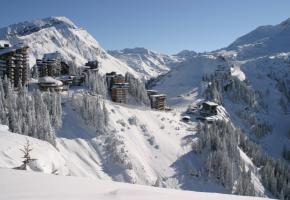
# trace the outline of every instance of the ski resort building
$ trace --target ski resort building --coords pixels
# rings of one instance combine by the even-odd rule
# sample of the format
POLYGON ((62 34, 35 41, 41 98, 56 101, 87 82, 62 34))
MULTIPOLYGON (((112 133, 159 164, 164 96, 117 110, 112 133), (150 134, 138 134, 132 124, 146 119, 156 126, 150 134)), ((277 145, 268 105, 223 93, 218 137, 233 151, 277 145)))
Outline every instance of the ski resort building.
POLYGON ((149 96, 150 97, 151 107, 151 108, 159 110, 165 110, 166 104, 166 95, 164 94, 156 94, 149 96))
POLYGON ((109 90, 111 90, 114 85, 117 84, 124 84, 125 82, 125 77, 123 75, 119 74, 115 73, 117 72, 112 72, 110 73, 106 73, 106 79, 107 85, 109 90))
POLYGON ((125 77, 122 75, 115 72, 109 72, 111 73, 106 73, 106 81, 108 88, 109 91, 111 95, 112 101, 120 103, 127 103, 129 87, 129 83, 126 83, 125 81, 125 77))
POLYGON ((64 86, 62 82, 62 81, 54 79, 54 78, 47 76, 39 78, 38 82, 40 90, 45 91, 54 91, 59 92, 64 90, 64 86))
POLYGON ((127 103, 128 93, 129 88, 129 84, 127 83, 117 83, 112 86, 111 91, 112 101, 119 103, 127 103))
POLYGON ((28 46, 25 46, 21 44, 15 45, 10 47, 8 44, 4 44, 4 47, 0 46, 0 77, 3 79, 6 75, 10 80, 12 85, 15 87, 26 84, 28 79, 28 71, 29 67, 28 62, 28 56, 27 52, 28 46))
POLYGON ((150 100, 151 106, 151 108, 160 110, 164 110, 167 109, 166 106, 166 95, 164 94, 159 94, 158 91, 154 90, 147 90, 147 93, 150 100))
POLYGON ((69 73, 69 67, 66 63, 62 61, 61 56, 62 55, 58 52, 53 52, 55 53, 50 53, 44 54, 43 58, 41 59, 37 59, 36 62, 37 67, 39 75, 39 77, 43 77, 48 76, 55 77, 63 75, 68 75, 69 73))
POLYGON ((218 104, 214 102, 208 101, 206 101, 202 103, 202 106, 199 112, 201 116, 206 116, 217 115, 217 110, 218 104))
POLYGON ((100 65, 99 61, 95 60, 93 61, 89 61, 84 65, 88 67, 88 69, 93 70, 98 70, 100 65))

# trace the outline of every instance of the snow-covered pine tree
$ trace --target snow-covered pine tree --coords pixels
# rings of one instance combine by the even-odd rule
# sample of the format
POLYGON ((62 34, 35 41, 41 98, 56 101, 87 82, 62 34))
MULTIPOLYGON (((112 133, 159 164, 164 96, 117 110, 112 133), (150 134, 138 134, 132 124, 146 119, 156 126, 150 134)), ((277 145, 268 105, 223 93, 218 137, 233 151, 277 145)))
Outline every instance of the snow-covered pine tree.
POLYGON ((85 80, 86 85, 91 93, 96 94, 103 96, 103 98, 107 98, 108 94, 107 86, 105 78, 96 71, 93 71, 89 70, 86 76, 86 82, 85 80))
POLYGON ((104 111, 104 107, 106 110, 106 107, 101 106, 101 101, 99 97, 97 96, 93 96, 87 93, 82 94, 78 93, 75 93, 72 98, 72 102, 74 107, 86 124, 87 124, 95 128, 98 135, 103 134, 106 130, 107 128, 105 124, 109 122, 105 120, 108 120, 108 116, 105 116, 107 111, 104 111))
POLYGON ((147 106, 151 105, 150 104, 150 102, 145 85, 142 81, 136 78, 131 74, 127 72, 125 75, 125 81, 129 83, 129 93, 134 97, 140 102, 147 106))

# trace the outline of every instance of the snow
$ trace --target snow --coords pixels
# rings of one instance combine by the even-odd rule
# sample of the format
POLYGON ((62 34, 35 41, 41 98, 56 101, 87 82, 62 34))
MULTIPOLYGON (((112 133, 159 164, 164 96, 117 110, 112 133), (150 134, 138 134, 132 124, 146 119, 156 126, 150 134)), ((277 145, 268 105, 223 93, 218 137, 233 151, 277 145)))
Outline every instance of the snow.
POLYGON ((36 159, 35 163, 34 161, 35 169, 33 170, 39 171, 45 173, 51 173, 57 169, 58 173, 66 175, 68 174, 68 170, 66 167, 65 161, 58 151, 52 145, 47 142, 26 136, 14 133, 9 132, 7 126, 0 125, 0 168, 13 168, 18 167, 22 165, 23 157, 22 159, 23 153, 20 151, 26 143, 27 139, 30 143, 32 148, 31 157, 32 159, 36 159))
MULTIPOLYGON (((57 170, 58 174, 124 182, 178 189, 210 192, 231 193, 231 191, 218 184, 213 180, 202 177, 194 177, 190 175, 193 170, 199 171, 205 169, 203 157, 192 152, 192 144, 197 141, 196 128, 197 121, 194 116, 190 114, 190 121, 186 123, 180 121, 184 112, 189 105, 195 105, 203 100, 202 94, 207 84, 203 80, 204 75, 214 74, 219 66, 231 67, 231 75, 246 83, 261 95, 265 108, 256 108, 253 113, 260 119, 270 123, 273 127, 272 132, 262 138, 254 138, 248 124, 237 115, 237 111, 245 110, 246 105, 243 101, 233 102, 225 96, 223 106, 218 106, 218 115, 205 118, 210 121, 224 119, 232 121, 236 127, 240 128, 264 148, 266 152, 278 158, 281 157, 281 152, 283 145, 289 146, 290 142, 287 138, 287 133, 290 129, 289 120, 289 114, 283 112, 279 100, 283 94, 277 87, 277 80, 284 80, 289 84, 289 62, 290 58, 289 39, 289 19, 279 25, 261 27, 250 33, 240 38, 227 48, 213 52, 196 54, 195 52, 184 51, 174 56, 169 56, 156 53, 143 48, 129 49, 106 52, 90 34, 74 25, 69 19, 62 17, 53 17, 45 19, 21 23, 0 29, 0 39, 8 40, 12 45, 21 42, 29 45, 30 66, 34 65, 35 59, 40 57, 47 53, 58 51, 64 60, 81 66, 88 61, 98 59, 101 63, 100 73, 115 71, 122 74, 128 71, 140 78, 147 79, 163 74, 155 83, 154 90, 167 95, 167 103, 175 109, 169 112, 157 111, 135 105, 128 105, 113 103, 108 100, 104 100, 109 113, 109 133, 102 135, 97 135, 97 131, 85 123, 74 110, 70 102, 71 93, 83 93, 85 88, 73 88, 68 92, 62 93, 63 113, 63 126, 57 131, 56 148, 43 141, 9 132, 5 126, 0 126, 0 168, 12 168, 20 166, 22 161, 20 148, 24 145, 27 139, 31 142, 33 147, 32 156, 36 161, 34 170, 50 174, 57 170)), ((61 199, 94 198, 135 199, 137 194, 147 198, 185 199, 194 197, 207 199, 219 197, 232 199, 234 196, 164 190, 141 186, 133 186, 126 184, 96 181, 87 179, 68 177, 45 176, 40 174, 0 170, 0 187, 7 189, 7 199, 18 198, 10 195, 18 194, 28 195, 27 199, 31 199, 31 193, 25 193, 29 190, 35 194, 34 198, 39 199, 39 194, 48 195, 52 191, 47 189, 52 187, 57 197, 61 199), (33 191, 24 187, 38 188, 37 182, 44 184, 41 190, 33 191), (22 187, 11 187, 16 177, 22 187), (1 183, 4 179, 8 179, 7 187, 1 183), (30 176, 35 177, 35 182, 28 181, 30 176), (36 185, 23 184, 22 180, 36 185), (49 179, 57 179, 53 185, 49 179), (72 187, 62 187, 67 184, 72 187), (77 185, 70 185, 73 181, 77 185)), ((240 150, 240 156, 247 169, 252 169, 252 180, 256 191, 268 195, 260 180, 258 169, 247 155, 240 150)))
POLYGON ((190 138, 195 138, 194 123, 186 123, 180 122, 180 117, 179 113, 169 112, 153 111, 147 108, 118 104, 106 101, 106 107, 110 111, 109 120, 109 126, 114 130, 112 135, 96 136, 96 131, 85 124, 73 110, 69 101, 65 101, 63 126, 58 132, 57 145, 72 175, 79 176, 93 177, 100 179, 111 180, 149 185, 153 185, 159 178, 163 187, 178 188, 201 191, 224 192, 224 189, 216 184, 208 182, 203 179, 196 179, 188 175, 192 169, 190 166, 198 166, 202 165, 197 156, 191 153, 191 143, 187 140, 190 138), (107 144, 105 143, 108 139, 122 142, 120 148, 124 149, 125 155, 122 151, 113 152, 106 149, 107 144), (127 169, 127 167, 109 158, 119 156, 132 165, 132 169, 127 169), (136 124, 129 121, 135 117, 136 124), (206 183, 210 187, 203 187, 206 183))
POLYGON ((49 76, 44 76, 46 77, 42 77, 38 79, 38 82, 41 83, 53 83, 58 86, 62 86, 64 84, 62 82, 49 76))
POLYGON ((84 199, 89 200, 97 199, 112 200, 116 199, 121 200, 139 199, 142 200, 148 199, 152 200, 167 199, 167 200, 180 199, 186 200, 193 199, 204 199, 208 200, 215 199, 260 199, 262 198, 228 195, 224 194, 208 193, 181 191, 151 187, 104 181, 97 181, 87 178, 81 178, 47 175, 39 173, 4 169, 0 169, 0 181, 1 193, 0 195, 1 199, 17 200, 19 199, 40 200, 44 199, 49 200, 80 200, 84 199))
POLYGON ((239 58, 243 59, 256 58, 265 55, 269 55, 280 52, 289 52, 290 50, 289 48, 290 44, 289 35, 290 27, 289 18, 283 22, 277 25, 271 25, 263 26, 259 27, 253 31, 239 38, 226 48, 226 50, 233 50, 237 52, 239 58))
POLYGON ((141 78, 145 80, 149 80, 150 78, 154 78, 162 74, 166 73, 178 63, 180 62, 181 58, 177 56, 171 56, 162 54, 143 48, 136 48, 132 49, 126 48, 127 49, 120 50, 108 51, 108 53, 124 62, 138 73, 141 78))

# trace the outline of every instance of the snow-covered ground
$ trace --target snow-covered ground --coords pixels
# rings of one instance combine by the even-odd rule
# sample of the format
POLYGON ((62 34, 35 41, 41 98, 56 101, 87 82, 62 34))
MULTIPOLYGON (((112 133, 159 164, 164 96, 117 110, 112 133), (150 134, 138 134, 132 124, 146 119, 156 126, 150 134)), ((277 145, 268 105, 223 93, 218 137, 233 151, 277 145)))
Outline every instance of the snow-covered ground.
POLYGON ((180 191, 169 189, 164 189, 153 187, 135 185, 105 181, 97 181, 92 179, 86 178, 67 177, 61 176, 48 175, 32 172, 0 169, 0 186, 1 190, 0 194, 0 198, 4 200, 40 200, 44 199, 49 200, 93 200, 97 199, 110 200, 126 200, 135 199, 146 200, 144 199, 156 200, 165 199, 170 200, 183 199, 181 200, 198 199, 210 200, 223 199, 260 199, 262 198, 229 195, 223 194, 180 191))
MULTIPOLYGON (((280 98, 289 91, 290 76, 289 65, 290 55, 287 34, 289 34, 289 19, 277 26, 262 27, 245 36, 240 38, 227 48, 213 52, 198 54, 188 51, 184 51, 178 56, 182 58, 171 71, 157 80, 153 88, 167 95, 167 102, 174 110, 167 112, 153 110, 135 105, 116 104, 108 100, 103 100, 109 112, 108 134, 98 135, 96 130, 85 123, 80 117, 73 106, 69 95, 64 93, 62 97, 63 107, 63 126, 57 131, 56 148, 43 141, 9 132, 5 126, 0 126, 0 168, 14 168, 21 165, 22 155, 20 150, 28 139, 32 145, 31 157, 36 159, 31 170, 64 175, 87 177, 99 179, 187 190, 228 193, 233 192, 215 181, 202 176, 193 176, 193 172, 205 169, 204 159, 200 155, 193 153, 192 144, 198 140, 196 129, 197 120, 194 115, 189 123, 181 122, 181 117, 188 105, 197 103, 203 99, 203 95, 207 82, 203 80, 203 76, 213 74, 221 66, 231 67, 231 76, 236 77, 249 88, 254 90, 261 101, 259 107, 252 110, 251 115, 272 125, 272 130, 261 138, 255 138, 251 131, 252 126, 239 116, 236 112, 245 112, 249 107, 241 100, 233 102, 225 94, 222 107, 223 113, 222 117, 233 122, 236 127, 240 128, 246 133, 268 153, 273 156, 280 158, 283 145, 290 147, 290 141, 287 137, 287 133, 290 129, 289 120, 290 104, 286 105, 286 109, 282 110, 280 98), (286 41, 283 45, 279 38, 281 34, 286 41), (286 85, 281 85, 281 80, 286 85)), ((123 62, 105 52, 99 45, 95 39, 84 30, 75 26, 70 20, 60 17, 56 17, 23 23, 0 29, 0 39, 8 40, 12 43, 23 42, 31 45, 29 52, 31 64, 45 53, 59 51, 66 60, 82 66, 87 60, 98 59, 102 62, 101 73, 115 71, 123 74, 128 71, 141 78, 152 77, 170 70, 165 61, 168 57, 154 54, 145 49, 136 49, 132 52, 118 52, 118 56, 123 62), (140 54, 145 55, 145 58, 140 58, 140 54)), ((20 194, 32 196, 20 188, 15 191, 9 186, 18 175, 23 181, 29 181, 29 177, 34 176, 35 180, 41 182, 45 179, 59 179, 59 183, 66 184, 67 180, 78 182, 84 180, 85 190, 78 191, 74 190, 75 194, 68 197, 65 191, 71 190, 69 186, 62 190, 55 184, 55 192, 60 195, 60 199, 72 197, 77 198, 85 193, 87 198, 95 198, 95 192, 97 197, 118 199, 136 198, 136 194, 144 194, 144 198, 151 198, 182 199, 191 198, 196 194, 205 195, 195 197, 209 199, 215 197, 208 194, 170 191, 163 193, 160 189, 137 186, 133 189, 125 184, 116 184, 112 186, 110 182, 98 182, 77 178, 68 178, 29 174, 4 170, 0 170, 1 179, 12 177, 3 187, 7 189, 6 195, 20 194), (93 192, 94 187, 101 188, 93 192), (153 196, 147 196, 149 190, 153 196)), ((257 192, 267 195, 269 194, 261 183, 258 169, 253 162, 243 151, 239 148, 241 161, 251 172, 252 182, 257 192)), ((221 198, 233 198, 233 196, 217 195, 221 198)), ((38 190, 48 195, 49 190, 38 190)), ((17 198, 11 196, 7 196, 8 199, 17 198)), ((77 184, 71 187, 79 188, 77 184)), ((72 90, 68 92, 78 92, 72 90)))

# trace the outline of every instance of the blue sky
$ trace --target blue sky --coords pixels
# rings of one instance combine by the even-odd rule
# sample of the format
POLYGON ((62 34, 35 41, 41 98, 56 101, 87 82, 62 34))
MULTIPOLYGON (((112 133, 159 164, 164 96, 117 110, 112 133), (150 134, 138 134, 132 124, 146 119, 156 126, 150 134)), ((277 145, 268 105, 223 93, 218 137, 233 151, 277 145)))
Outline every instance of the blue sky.
POLYGON ((50 16, 65 16, 69 18, 79 26, 88 30, 100 43, 106 49, 117 49, 139 47, 145 47, 159 52, 168 53, 175 53, 185 49, 194 50, 200 52, 213 50, 227 46, 238 37, 252 30, 260 25, 276 24, 290 17, 290 0, 141 0, 29 0, 3 0, 0 5, 0 27, 14 23, 33 19, 44 18, 50 16))

